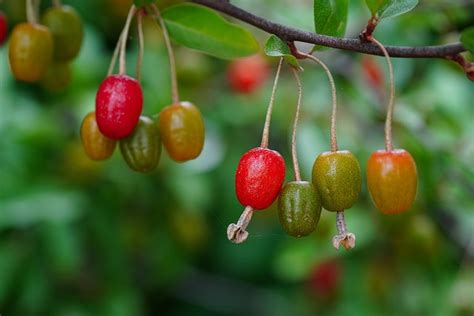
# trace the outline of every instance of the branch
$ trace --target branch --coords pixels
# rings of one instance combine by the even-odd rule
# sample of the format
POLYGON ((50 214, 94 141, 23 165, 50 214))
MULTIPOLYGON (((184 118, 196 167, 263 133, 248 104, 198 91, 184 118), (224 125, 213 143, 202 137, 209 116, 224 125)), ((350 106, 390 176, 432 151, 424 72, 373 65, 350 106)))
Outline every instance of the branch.
MULTIPOLYGON (((273 34, 288 42, 296 41, 310 43, 339 49, 367 54, 383 56, 383 53, 378 46, 372 43, 365 43, 358 39, 339 38, 322 35, 297 29, 273 22, 253 14, 233 5, 226 0, 190 0, 193 2, 203 5, 221 12, 254 26, 268 33, 273 34)), ((461 43, 453 43, 453 44, 433 46, 404 47, 400 46, 385 46, 387 51, 391 57, 414 58, 446 58, 446 56, 454 56, 466 50, 461 43)))

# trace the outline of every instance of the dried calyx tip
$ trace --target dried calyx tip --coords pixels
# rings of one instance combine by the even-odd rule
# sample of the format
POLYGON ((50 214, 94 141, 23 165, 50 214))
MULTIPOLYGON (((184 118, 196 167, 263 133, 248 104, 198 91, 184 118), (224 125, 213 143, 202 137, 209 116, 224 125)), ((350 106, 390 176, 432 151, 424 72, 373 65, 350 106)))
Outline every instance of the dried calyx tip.
POLYGON ((334 248, 339 249, 341 245, 347 250, 351 249, 355 247, 356 237, 353 233, 347 232, 347 229, 344 217, 344 211, 339 211, 341 212, 337 212, 336 219, 336 227, 338 231, 338 234, 334 236, 332 241, 334 248))
POLYGON ((251 220, 253 212, 253 207, 247 206, 244 210, 236 224, 233 223, 228 226, 227 231, 227 236, 230 241, 237 244, 244 242, 248 237, 248 233, 246 229, 251 220))

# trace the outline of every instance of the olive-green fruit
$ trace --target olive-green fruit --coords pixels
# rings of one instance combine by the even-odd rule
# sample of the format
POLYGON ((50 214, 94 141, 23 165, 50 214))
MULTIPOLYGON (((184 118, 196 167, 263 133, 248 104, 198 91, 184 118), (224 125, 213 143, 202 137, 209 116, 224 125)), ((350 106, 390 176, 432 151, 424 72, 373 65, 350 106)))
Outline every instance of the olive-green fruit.
POLYGON ((42 24, 48 27, 53 35, 54 43, 54 60, 61 61, 69 61, 76 57, 80 50, 83 38, 83 27, 81 19, 79 15, 75 9, 66 5, 54 6, 48 9, 44 14, 42 18, 42 24))
POLYGON ((314 163, 312 171, 312 181, 319 193, 321 198, 323 207, 329 211, 342 211, 351 208, 357 200, 361 189, 361 173, 359 163, 354 155, 348 151, 338 151, 334 152, 325 152, 318 156, 314 163))
POLYGON ((294 181, 286 184, 281 190, 278 202, 279 216, 280 222, 284 230, 290 235, 296 237, 306 236, 312 233, 315 229, 320 218, 321 208, 322 207, 320 198, 317 190, 313 184, 307 181, 294 181))
POLYGON ((129 167, 133 170, 140 172, 149 172, 155 169, 159 162, 161 154, 161 141, 158 128, 155 122, 151 119, 147 117, 141 116, 131 135, 121 140, 120 141, 120 148, 122 156, 129 167))

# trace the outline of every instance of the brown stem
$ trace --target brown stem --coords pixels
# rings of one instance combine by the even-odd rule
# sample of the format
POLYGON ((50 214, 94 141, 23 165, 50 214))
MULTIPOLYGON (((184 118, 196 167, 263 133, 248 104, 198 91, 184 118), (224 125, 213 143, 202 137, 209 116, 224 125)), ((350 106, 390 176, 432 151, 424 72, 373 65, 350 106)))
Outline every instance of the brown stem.
POLYGON ((29 23, 36 24, 38 23, 38 18, 37 7, 34 1, 35 0, 26 0, 26 8, 27 20, 29 23))
POLYGON ((368 38, 371 37, 379 21, 376 17, 372 16, 368 21, 367 25, 365 28, 361 33, 359 37, 361 40, 362 41, 366 43, 369 42, 368 38))
POLYGON ((109 66, 107 74, 108 76, 112 75, 113 71, 115 67, 116 61, 118 57, 120 50, 121 45, 122 43, 122 39, 124 34, 123 29, 116 44, 109 66))
POLYGON ((264 127, 262 134, 262 138, 260 147, 265 148, 267 148, 269 143, 269 130, 271 121, 271 117, 273 109, 273 107, 276 91, 277 86, 279 79, 281 68, 283 62, 283 58, 280 58, 278 65, 277 70, 275 77, 270 99, 269 104, 267 110, 265 122, 264 127))
POLYGON ((180 99, 179 96, 176 71, 175 60, 171 43, 166 25, 159 11, 157 6, 154 4, 151 6, 155 14, 155 16, 158 20, 161 26, 168 54, 170 67, 170 71, 172 90, 172 100, 173 104, 178 104, 180 99))
MULTIPOLYGON (((286 41, 298 41, 355 52, 383 56, 383 53, 378 46, 371 43, 365 43, 359 39, 353 39, 332 37, 305 31, 279 24, 253 14, 229 3, 229 1, 203 0, 190 0, 193 2, 203 5, 221 12, 254 26, 266 32, 277 36, 286 41)), ((462 44, 458 42, 446 45, 410 47, 390 46, 385 46, 391 57, 416 58, 443 58, 457 54, 466 51, 462 44)))
POLYGON ((126 45, 127 43, 129 30, 132 18, 136 12, 136 9, 135 5, 132 5, 129 11, 126 22, 124 27, 122 36, 121 40, 122 40, 120 52, 119 71, 119 75, 124 75, 126 72, 126 53, 126 45))
POLYGON ((387 62, 389 73, 390 91, 388 103, 387 113, 385 125, 385 149, 390 152, 393 148, 392 135, 392 124, 393 116, 395 101, 395 86, 394 79, 393 68, 390 57, 387 51, 383 45, 372 36, 366 38, 380 47, 384 54, 387 62))
POLYGON ((336 249, 339 249, 340 245, 341 245, 347 250, 351 249, 355 247, 356 238, 354 234, 349 232, 347 232, 347 229, 344 216, 344 211, 340 211, 336 213, 336 229, 337 227, 338 234, 334 236, 332 241, 333 245, 336 249))
POLYGON ((291 67, 294 76, 297 83, 298 91, 298 96, 296 109, 295 116, 292 133, 291 150, 294 170, 295 180, 297 181, 301 181, 301 177, 297 155, 296 140, 296 135, 298 124, 301 105, 302 93, 302 85, 297 71, 295 68, 291 67))
POLYGON ((330 133, 331 143, 331 151, 335 152, 338 150, 336 130, 337 114, 337 93, 334 79, 327 65, 318 58, 310 54, 308 54, 301 52, 297 52, 302 56, 311 60, 319 64, 325 71, 327 75, 330 82, 331 89, 332 95, 332 102, 331 125, 331 129, 330 133))
POLYGON ((137 28, 139 43, 139 50, 137 60, 136 69, 136 73, 137 79, 140 83, 141 79, 142 65, 143 61, 144 51, 144 44, 143 23, 143 13, 141 10, 138 14, 137 21, 137 28))
POLYGON ((230 241, 238 244, 244 242, 247 238, 249 234, 246 229, 250 222, 253 214, 253 207, 247 206, 244 210, 236 224, 230 224, 227 229, 227 236, 230 241))
POLYGON ((459 64, 463 69, 467 76, 469 80, 474 81, 474 63, 469 62, 465 57, 460 54, 455 54, 457 55, 450 56, 446 56, 446 59, 451 60, 459 64))

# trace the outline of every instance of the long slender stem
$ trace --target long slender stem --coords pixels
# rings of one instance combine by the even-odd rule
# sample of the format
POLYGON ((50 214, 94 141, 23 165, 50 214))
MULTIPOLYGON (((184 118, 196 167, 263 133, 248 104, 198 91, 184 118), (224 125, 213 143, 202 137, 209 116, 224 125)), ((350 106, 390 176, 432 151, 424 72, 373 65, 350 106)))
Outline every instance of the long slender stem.
POLYGON ((388 53, 383 44, 378 41, 371 35, 368 40, 379 46, 382 51, 383 52, 387 62, 389 73, 390 91, 387 112, 386 120, 385 125, 385 147, 387 151, 391 151, 393 149, 392 136, 392 126, 393 114, 395 102, 394 103, 395 97, 395 88, 394 79, 393 68, 390 57, 388 53))
POLYGON ((327 75, 330 82, 332 95, 332 103, 331 126, 330 136, 331 142, 331 151, 335 152, 338 150, 337 141, 336 129, 337 115, 337 93, 334 79, 327 65, 318 58, 310 54, 303 53, 302 51, 298 53, 307 58, 312 60, 320 65, 325 71, 327 75))
POLYGON ((291 67, 294 76, 297 83, 298 91, 298 96, 295 116, 292 133, 292 137, 291 148, 293 163, 295 179, 297 181, 301 181, 301 177, 297 155, 296 140, 296 135, 298 124, 301 105, 302 93, 302 85, 297 71, 295 68, 291 67))
POLYGON ((140 83, 141 77, 142 67, 144 52, 144 43, 143 24, 143 12, 138 12, 137 22, 139 45, 139 50, 137 60, 136 69, 136 73, 137 79, 140 83))
POLYGON ((269 143, 269 131, 271 120, 271 118, 275 96, 280 74, 281 68, 283 61, 283 56, 279 61, 273 85, 270 99, 269 104, 267 110, 265 122, 263 131, 262 136, 261 144, 260 147, 265 148, 267 148, 269 143))
POLYGON ((135 5, 132 5, 129 11, 126 22, 124 27, 122 36, 121 40, 122 40, 120 52, 119 71, 119 75, 124 75, 126 72, 126 45, 127 43, 129 30, 132 18, 136 12, 136 8, 135 5))
POLYGON ((38 18, 36 8, 34 1, 35 0, 26 0, 26 8, 27 20, 29 23, 36 24, 38 23, 38 18))
POLYGON ((110 64, 107 73, 109 77, 112 73, 113 73, 120 50, 122 43, 123 33, 124 35, 123 29, 117 41, 116 46, 113 53, 110 64))
POLYGON ((173 104, 178 104, 180 99, 179 95, 176 70, 175 61, 173 50, 171 43, 166 25, 156 5, 153 4, 152 7, 155 13, 155 15, 159 22, 161 26, 164 39, 168 54, 170 67, 170 71, 172 90, 172 100, 173 104))

